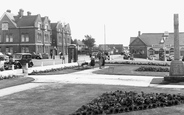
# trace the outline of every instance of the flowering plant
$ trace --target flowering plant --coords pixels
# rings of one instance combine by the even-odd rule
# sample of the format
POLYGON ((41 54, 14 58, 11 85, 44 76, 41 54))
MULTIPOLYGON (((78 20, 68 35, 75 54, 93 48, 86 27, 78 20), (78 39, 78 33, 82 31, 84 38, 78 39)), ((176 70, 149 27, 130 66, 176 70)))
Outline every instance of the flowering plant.
POLYGON ((159 107, 170 106, 176 105, 184 103, 184 95, 179 94, 175 94, 157 93, 149 93, 147 94, 143 92, 139 93, 133 91, 125 92, 118 90, 114 92, 104 93, 100 96, 96 98, 89 103, 81 107, 75 112, 70 115, 79 115, 104 114, 113 114, 126 112, 133 111, 148 109, 159 107))

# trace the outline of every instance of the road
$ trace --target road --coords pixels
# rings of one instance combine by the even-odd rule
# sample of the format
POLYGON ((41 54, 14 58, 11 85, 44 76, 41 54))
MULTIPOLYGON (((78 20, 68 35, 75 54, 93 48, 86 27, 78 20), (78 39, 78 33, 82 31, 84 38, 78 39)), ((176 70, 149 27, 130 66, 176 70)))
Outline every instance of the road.
MULTIPOLYGON (((56 64, 68 63, 68 55, 66 55, 65 58, 65 62, 62 62, 62 59, 58 58, 60 57, 58 56, 57 55, 55 59, 33 59, 34 67, 37 67, 42 65, 43 63, 43 66, 55 64, 58 65, 56 64)), ((79 62, 80 60, 84 60, 89 61, 90 59, 88 55, 79 55, 78 58, 79 62)))

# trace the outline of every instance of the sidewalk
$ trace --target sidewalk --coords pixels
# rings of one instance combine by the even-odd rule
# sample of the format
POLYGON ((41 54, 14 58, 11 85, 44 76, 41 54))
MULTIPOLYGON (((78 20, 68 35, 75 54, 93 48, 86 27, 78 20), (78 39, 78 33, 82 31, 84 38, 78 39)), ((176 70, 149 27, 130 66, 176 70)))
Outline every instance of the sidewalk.
MULTIPOLYGON (((28 76, 35 78, 35 81, 31 83, 25 84, 3 89, 0 90, 0 96, 3 96, 26 90, 37 87, 43 85, 47 85, 50 83, 61 83, 78 84, 94 84, 113 85, 118 85, 133 86, 150 87, 169 88, 184 88, 184 85, 160 85, 156 84, 154 85, 150 84, 153 78, 159 78, 157 77, 136 76, 120 75, 111 75, 93 74, 92 72, 100 69, 98 68, 93 68, 95 69, 90 69, 73 73, 69 74, 57 75, 45 75, 47 76, 40 75, 28 76)), ((161 76, 160 78, 162 78, 161 76)))

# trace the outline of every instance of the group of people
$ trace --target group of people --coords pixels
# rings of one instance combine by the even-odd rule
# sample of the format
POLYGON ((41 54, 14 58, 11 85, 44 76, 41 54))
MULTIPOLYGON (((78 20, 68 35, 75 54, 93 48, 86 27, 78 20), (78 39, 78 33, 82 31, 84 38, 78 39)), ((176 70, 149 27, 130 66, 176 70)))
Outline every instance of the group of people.
MULTIPOLYGON (((106 66, 105 65, 105 61, 106 57, 105 53, 102 52, 98 52, 97 57, 99 60, 99 68, 102 69, 102 67, 106 66)), ((91 58, 90 66, 94 67, 95 65, 95 56, 92 56, 90 53, 90 60, 91 58)))

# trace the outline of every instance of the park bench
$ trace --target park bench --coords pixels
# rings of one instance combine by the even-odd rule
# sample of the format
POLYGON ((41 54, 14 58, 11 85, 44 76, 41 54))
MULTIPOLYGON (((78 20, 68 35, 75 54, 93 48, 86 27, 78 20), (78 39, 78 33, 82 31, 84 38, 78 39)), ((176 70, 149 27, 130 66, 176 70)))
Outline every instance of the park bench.
POLYGON ((84 68, 90 65, 89 64, 89 63, 84 60, 79 60, 78 62, 77 60, 78 68, 82 68, 80 67, 84 68))

